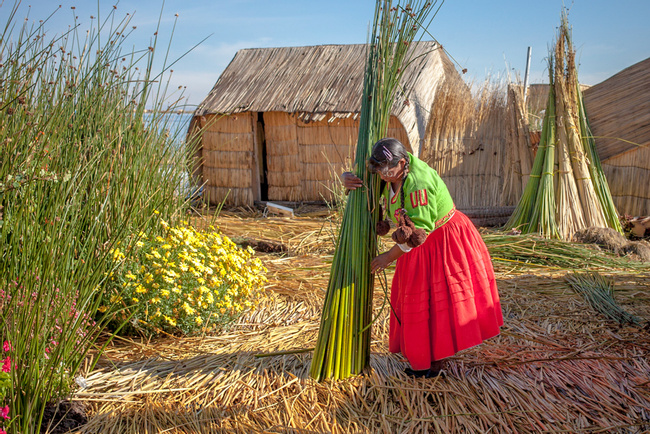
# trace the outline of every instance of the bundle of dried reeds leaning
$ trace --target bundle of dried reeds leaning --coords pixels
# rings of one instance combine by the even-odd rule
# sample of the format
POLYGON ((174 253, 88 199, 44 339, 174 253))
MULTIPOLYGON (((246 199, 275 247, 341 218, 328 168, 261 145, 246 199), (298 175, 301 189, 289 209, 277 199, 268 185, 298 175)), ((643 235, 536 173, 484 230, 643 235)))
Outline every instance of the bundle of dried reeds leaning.
POLYGON ((590 132, 578 81, 575 60, 567 14, 563 13, 559 34, 553 50, 549 56, 549 92, 540 143, 529 180, 515 211, 507 225, 508 228, 519 228, 526 233, 538 233, 546 237, 568 239, 579 229, 587 227, 611 227, 621 232, 621 226, 596 152, 593 138, 590 132))

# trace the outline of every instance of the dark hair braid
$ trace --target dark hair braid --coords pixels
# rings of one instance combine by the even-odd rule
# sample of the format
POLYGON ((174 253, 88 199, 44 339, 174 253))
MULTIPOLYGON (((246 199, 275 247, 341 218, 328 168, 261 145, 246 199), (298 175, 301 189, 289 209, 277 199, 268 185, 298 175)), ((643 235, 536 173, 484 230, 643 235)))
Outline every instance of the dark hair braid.
POLYGON ((406 163, 404 169, 404 175, 401 182, 400 189, 400 207, 401 209, 405 209, 405 196, 404 187, 407 176, 408 178, 409 170, 409 163, 407 158, 406 163))

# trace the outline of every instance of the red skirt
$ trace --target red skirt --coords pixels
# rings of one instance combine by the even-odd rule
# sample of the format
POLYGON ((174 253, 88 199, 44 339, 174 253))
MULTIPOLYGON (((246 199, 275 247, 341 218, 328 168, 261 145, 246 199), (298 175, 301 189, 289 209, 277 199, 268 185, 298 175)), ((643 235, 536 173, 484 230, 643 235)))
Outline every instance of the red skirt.
POLYGON ((472 222, 463 213, 456 211, 455 215, 445 224, 431 233, 422 245, 404 254, 398 259, 391 289, 391 301, 392 307, 390 321, 389 350, 394 353, 400 352, 407 358, 413 369, 418 370, 428 369, 433 361, 449 357, 462 350, 479 344, 491 337, 498 335, 503 319, 492 263, 486 246, 472 222))

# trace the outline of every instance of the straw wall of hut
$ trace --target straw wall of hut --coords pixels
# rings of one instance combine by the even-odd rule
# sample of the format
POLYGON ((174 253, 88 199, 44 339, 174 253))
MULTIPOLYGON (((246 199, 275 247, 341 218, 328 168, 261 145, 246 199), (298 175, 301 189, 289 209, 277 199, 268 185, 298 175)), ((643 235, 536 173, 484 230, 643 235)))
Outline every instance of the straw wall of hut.
MULTIPOLYGON (((228 203, 243 204, 252 204, 256 197, 260 197, 264 187, 268 197, 278 201, 300 201, 333 200, 335 193, 335 178, 341 173, 352 168, 353 154, 360 122, 353 116, 337 116, 333 113, 318 121, 306 121, 295 114, 280 112, 269 112, 260 114, 252 112, 243 112, 233 116, 206 115, 203 119, 201 156, 202 162, 197 173, 206 183, 204 188, 206 197, 215 202, 226 198, 228 203)), ((408 138, 398 119, 392 116, 390 122, 388 134, 399 139, 410 149, 408 138)))
POLYGON ((199 175, 202 179, 211 180, 204 185, 205 195, 211 202, 213 198, 227 198, 233 202, 244 203, 251 202, 259 187, 259 173, 255 150, 256 144, 255 135, 256 123, 251 112, 240 113, 236 116, 222 116, 210 115, 200 118, 198 123, 193 126, 202 128, 201 137, 202 143, 200 156, 202 163, 199 168, 199 175))
MULTIPOLYGON (((335 196, 335 178, 345 170, 351 170, 354 157, 353 153, 358 134, 359 122, 353 117, 338 117, 331 114, 322 120, 307 122, 294 114, 279 112, 263 113, 268 165, 268 197, 274 200, 295 201, 330 200, 335 196)), ((392 117, 389 132, 409 146, 408 137, 397 119, 392 117)))
MULTIPOLYGON (((330 45, 326 46, 240 50, 221 76, 210 93, 197 109, 190 127, 190 134, 199 136, 196 182, 203 184, 211 203, 225 202, 236 205, 251 205, 258 200, 299 201, 330 200, 333 196, 332 180, 344 170, 350 170, 358 134, 358 114, 360 109, 365 60, 365 45, 330 45)), ((435 42, 423 42, 413 45, 415 59, 405 72, 401 85, 404 92, 394 104, 388 134, 399 139, 416 155, 421 151, 429 118, 429 109, 441 82, 462 80, 451 62, 435 42)))
POLYGON ((609 184, 613 199, 619 213, 634 216, 650 216, 650 147, 647 145, 610 158, 603 162, 602 166, 609 184))

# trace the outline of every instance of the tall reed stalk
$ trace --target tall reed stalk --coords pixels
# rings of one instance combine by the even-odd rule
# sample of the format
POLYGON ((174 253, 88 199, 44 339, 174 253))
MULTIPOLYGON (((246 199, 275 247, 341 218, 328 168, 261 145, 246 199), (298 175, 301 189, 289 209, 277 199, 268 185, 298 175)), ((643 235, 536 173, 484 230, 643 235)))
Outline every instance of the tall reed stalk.
POLYGON ((14 419, 9 432, 38 433, 46 406, 69 393, 86 357, 110 317, 96 315, 100 292, 124 250, 129 249, 130 234, 157 230, 159 213, 169 221, 178 220, 185 206, 181 189, 188 168, 184 150, 173 144, 177 137, 168 137, 166 119, 156 115, 145 121, 145 104, 159 112, 167 102, 164 70, 155 75, 152 69, 154 47, 128 48, 129 16, 120 20, 112 8, 103 21, 94 20, 87 32, 82 31, 75 20, 67 33, 50 37, 46 31, 48 19, 32 26, 16 18, 20 7, 0 5, 7 19, 0 41, 0 305, 0 341, 10 342, 11 371, 10 414, 14 419))
POLYGON ((328 378, 338 379, 361 373, 368 366, 370 350, 370 334, 374 277, 370 272, 370 262, 377 253, 377 238, 375 228, 379 217, 378 202, 380 178, 366 170, 366 164, 372 145, 386 133, 393 105, 399 90, 406 93, 406 89, 400 89, 400 80, 405 70, 414 59, 411 45, 436 14, 431 14, 437 2, 411 2, 405 7, 401 2, 377 1, 368 48, 364 79, 359 133, 355 157, 356 174, 363 180, 363 187, 350 192, 346 205, 323 308, 319 334, 309 374, 317 380, 328 378))
POLYGON ((563 11, 559 34, 554 47, 549 54, 549 93, 539 148, 534 163, 531 175, 518 204, 505 228, 520 228, 525 233, 536 233, 549 238, 571 239, 577 230, 587 227, 611 227, 622 233, 620 224, 589 128, 580 89, 567 13, 563 11))

